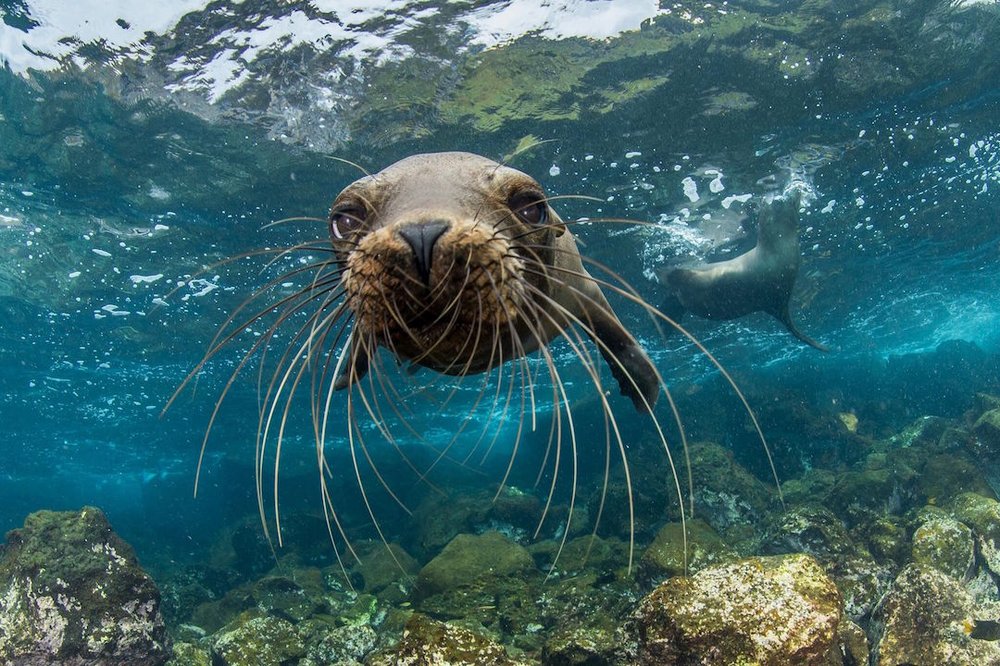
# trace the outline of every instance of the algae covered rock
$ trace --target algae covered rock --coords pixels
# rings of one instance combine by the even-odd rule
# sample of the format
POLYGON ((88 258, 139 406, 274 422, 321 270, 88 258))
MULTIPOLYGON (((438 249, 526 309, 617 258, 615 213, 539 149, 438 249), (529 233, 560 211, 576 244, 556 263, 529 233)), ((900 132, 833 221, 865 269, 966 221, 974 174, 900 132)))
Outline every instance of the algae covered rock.
POLYGON ((287 620, 273 616, 254 617, 246 614, 216 633, 213 647, 216 660, 226 666, 279 666, 306 655, 306 647, 295 626, 287 620))
POLYGON ((986 565, 994 575, 1000 575, 1000 502, 974 493, 963 493, 955 498, 950 506, 951 514, 971 528, 976 538, 980 554, 986 565))
POLYGON ((502 646, 469 630, 433 620, 421 614, 415 613, 407 621, 401 641, 392 649, 379 651, 365 661, 370 666, 397 666, 401 664, 418 664, 424 666, 447 666, 461 664, 473 664, 485 666, 507 666, 513 663, 502 646))
POLYGON ((982 453, 987 453, 993 455, 1000 453, 1000 408, 994 408, 982 414, 977 420, 973 426, 973 431, 977 438, 979 445, 984 449, 982 453))
POLYGON ((686 521, 687 558, 684 552, 685 535, 681 523, 670 523, 661 528, 656 537, 643 554, 640 563, 640 575, 644 580, 654 583, 669 577, 696 572, 710 565, 735 559, 736 555, 710 526, 702 519, 686 521))
POLYGON ((462 534, 455 537, 440 554, 423 567, 418 576, 416 590, 421 598, 467 585, 484 576, 501 577, 522 575, 535 570, 533 559, 526 549, 496 532, 488 532, 481 535, 462 534))
POLYGON ((928 565, 961 582, 971 575, 975 562, 975 545, 972 532, 967 526, 952 518, 943 517, 930 519, 919 526, 913 536, 913 549, 912 558, 915 563, 928 565))
POLYGON ((115 534, 101 510, 87 506, 78 512, 41 511, 28 516, 23 528, 10 531, 0 561, 0 662, 24 665, 104 663, 147 665, 161 665, 172 655, 160 608, 160 595, 154 583, 139 566, 131 547, 115 534))
POLYGON ((598 627, 578 627, 570 630, 558 631, 546 641, 543 651, 543 663, 547 666, 600 666, 616 663, 616 655, 619 648, 619 642, 614 632, 606 628, 598 627))
POLYGON ((842 664, 837 630, 842 616, 840 593, 817 561, 809 555, 793 555, 753 558, 708 568, 690 577, 675 577, 662 584, 641 601, 634 618, 639 643, 637 661, 644 665, 679 663, 721 664, 842 664))
MULTIPOLYGON (((956 580, 928 566, 912 563, 900 573, 880 603, 874 617, 876 662, 882 666, 935 666, 941 664, 960 666, 976 666, 1000 663, 1000 642, 974 638, 978 609, 973 599, 956 580)), ((996 619, 994 614, 987 619, 996 619)))

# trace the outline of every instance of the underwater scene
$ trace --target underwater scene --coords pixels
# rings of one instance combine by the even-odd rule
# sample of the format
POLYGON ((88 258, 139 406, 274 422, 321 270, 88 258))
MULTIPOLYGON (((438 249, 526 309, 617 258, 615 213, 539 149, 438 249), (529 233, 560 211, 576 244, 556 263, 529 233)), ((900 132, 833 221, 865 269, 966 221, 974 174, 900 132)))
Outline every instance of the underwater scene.
POLYGON ((0 663, 205 666, 364 664, 767 664, 877 665, 1000 664, 1000 2, 993 0, 681 0, 176 0, 161 3, 13 0, 0 3, 0 586, 0 663))

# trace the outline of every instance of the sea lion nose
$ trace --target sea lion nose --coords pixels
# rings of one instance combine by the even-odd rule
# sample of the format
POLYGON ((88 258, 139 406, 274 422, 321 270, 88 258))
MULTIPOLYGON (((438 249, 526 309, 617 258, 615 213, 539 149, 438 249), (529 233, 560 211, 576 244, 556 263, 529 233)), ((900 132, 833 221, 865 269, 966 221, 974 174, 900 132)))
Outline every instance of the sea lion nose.
POLYGON ((407 225, 399 229, 398 234, 412 247, 417 271, 425 284, 429 283, 433 249, 436 242, 449 228, 448 222, 434 221, 407 225))

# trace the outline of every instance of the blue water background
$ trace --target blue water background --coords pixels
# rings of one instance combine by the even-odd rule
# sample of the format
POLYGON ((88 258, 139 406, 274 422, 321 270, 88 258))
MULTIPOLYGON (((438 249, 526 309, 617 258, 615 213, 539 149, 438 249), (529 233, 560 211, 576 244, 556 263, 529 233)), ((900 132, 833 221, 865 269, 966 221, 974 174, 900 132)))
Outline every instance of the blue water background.
MULTIPOLYGON (((215 400, 249 338, 208 365, 195 384, 162 414, 171 394, 200 359, 219 324, 264 279, 260 260, 212 266, 237 253, 324 235, 322 223, 263 229, 272 220, 298 215, 323 217, 333 196, 358 173, 323 152, 275 140, 260 126, 225 117, 212 123, 159 100, 119 99, 92 81, 67 75, 29 78, 0 70, 0 113, 3 117, 0 248, 0 531, 18 526, 31 510, 99 505, 145 558, 200 559, 221 528, 256 511, 253 450, 257 425, 256 375, 251 371, 233 390, 209 441, 197 500, 193 488, 201 442, 215 400)), ((596 196, 604 202, 567 201, 558 206, 566 219, 610 215, 664 223, 661 229, 596 224, 576 227, 586 254, 618 272, 655 305, 664 295, 648 273, 659 253, 677 251, 668 223, 679 215, 723 214, 722 198, 805 180, 815 196, 801 222, 802 267, 792 313, 802 330, 831 347, 828 355, 803 347, 764 314, 726 323, 686 321, 735 377, 758 412, 784 476, 799 474, 825 443, 805 438, 786 417, 791 404, 819 413, 853 412, 885 433, 925 414, 959 417, 980 390, 997 392, 1000 317, 1000 98, 995 81, 985 80, 945 104, 932 86, 868 104, 813 98, 808 108, 784 109, 781 91, 765 102, 776 110, 745 126, 676 133, 664 107, 627 106, 611 116, 511 128, 492 134, 456 129, 393 144, 347 143, 335 153, 375 170, 413 151, 462 149, 500 158, 518 136, 532 132, 554 141, 519 156, 516 166, 536 176, 550 193, 596 196), (697 208, 684 196, 683 177, 699 186, 697 208), (718 171, 726 189, 710 191, 718 171)), ((640 309, 613 298, 675 392, 691 438, 720 440, 762 479, 770 475, 738 401, 704 357, 678 335, 664 339, 640 309)), ((317 510, 319 483, 304 401, 284 445, 281 474, 283 511, 317 510)), ((412 423, 432 445, 446 443, 479 388, 473 380, 442 410, 442 386, 413 398, 412 423)), ((500 429, 497 444, 483 463, 441 466, 439 483, 457 477, 493 490, 506 464, 517 422, 481 411, 475 428, 500 429)), ((342 431, 329 445, 339 507, 358 507, 354 473, 342 431)), ((423 490, 372 428, 365 427, 380 467, 404 496, 418 498, 423 490)), ((546 407, 540 407, 538 432, 524 438, 512 482, 531 487, 547 435, 546 407)), ((593 392, 566 344, 555 345, 571 393, 582 402, 593 392)), ((612 402, 624 419, 625 439, 644 437, 649 425, 616 395, 612 402)), ((580 450, 595 474, 603 467, 603 438, 580 438, 580 450)), ((374 500, 390 534, 406 518, 375 488, 374 500)), ((435 453, 403 433, 399 443, 418 459, 431 461, 435 453)), ((346 510, 353 534, 371 534, 366 512, 346 510)), ((746 247, 747 232, 736 225, 728 229, 739 241, 712 250, 746 247)), ((417 386, 429 377, 398 374, 400 386, 417 386)))

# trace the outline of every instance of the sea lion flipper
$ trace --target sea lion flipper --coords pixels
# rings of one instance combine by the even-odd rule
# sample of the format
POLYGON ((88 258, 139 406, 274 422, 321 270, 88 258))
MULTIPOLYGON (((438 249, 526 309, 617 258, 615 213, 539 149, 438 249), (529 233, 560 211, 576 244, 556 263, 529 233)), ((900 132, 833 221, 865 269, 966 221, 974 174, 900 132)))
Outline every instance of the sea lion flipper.
POLYGON ((369 354, 364 352, 358 353, 357 349, 352 345, 350 349, 346 350, 348 365, 334 381, 334 390, 338 391, 347 388, 367 375, 369 368, 369 354))
POLYGON ((597 290, 599 296, 591 299, 582 320, 588 322, 587 331, 595 340, 619 387, 621 394, 629 397, 638 411, 642 412, 651 411, 657 400, 660 384, 659 375, 651 361, 637 341, 622 324, 612 310, 603 295, 597 290))
POLYGON ((791 334, 804 343, 820 351, 827 352, 829 348, 806 335, 798 329, 792 320, 787 305, 781 314, 772 313, 786 328, 791 334))

